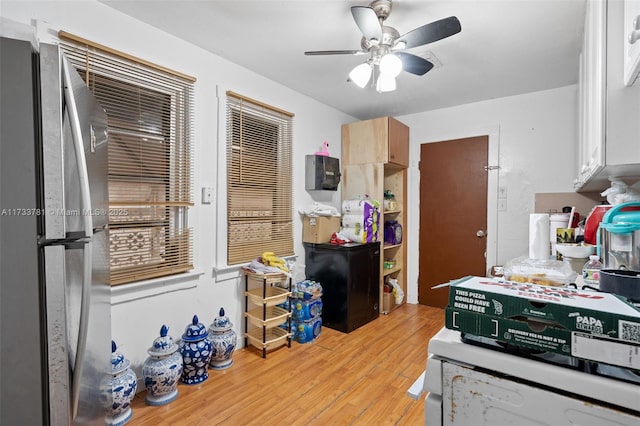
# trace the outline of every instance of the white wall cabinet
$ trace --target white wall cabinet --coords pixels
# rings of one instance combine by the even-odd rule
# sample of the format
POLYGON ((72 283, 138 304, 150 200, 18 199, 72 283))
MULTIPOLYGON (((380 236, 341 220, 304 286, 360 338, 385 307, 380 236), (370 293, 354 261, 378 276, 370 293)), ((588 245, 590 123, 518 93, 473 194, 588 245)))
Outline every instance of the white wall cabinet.
POLYGON ((606 96, 605 91, 606 69, 606 2, 597 0, 588 0, 586 4, 584 35, 582 50, 579 65, 579 98, 578 112, 579 116, 578 149, 578 169, 575 185, 580 188, 591 178, 603 168, 605 159, 604 154, 605 135, 604 131, 605 121, 605 108, 606 96))
POLYGON ((588 0, 586 6, 584 40, 580 60, 578 107, 578 168, 573 188, 579 192, 602 191, 610 186, 609 177, 619 177, 632 184, 640 180, 640 83, 628 88, 624 83, 624 57, 625 53, 624 14, 624 2, 619 0, 602 1, 598 0, 588 0))

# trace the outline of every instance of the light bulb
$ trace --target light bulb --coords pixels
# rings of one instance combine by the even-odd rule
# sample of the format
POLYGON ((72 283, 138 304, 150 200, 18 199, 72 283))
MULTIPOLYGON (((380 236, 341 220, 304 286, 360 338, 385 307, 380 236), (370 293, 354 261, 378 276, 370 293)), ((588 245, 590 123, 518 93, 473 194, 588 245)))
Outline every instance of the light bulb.
POLYGON ((385 92, 394 91, 396 88, 396 83, 395 76, 390 75, 381 73, 377 79, 376 88, 377 92, 385 92))
POLYGON ((392 54, 385 54, 380 60, 379 66, 381 74, 388 75, 392 77, 398 76, 402 69, 402 61, 396 55, 392 54))
POLYGON ((355 83, 355 84, 361 88, 365 87, 369 81, 372 73, 372 67, 367 63, 362 63, 354 68, 349 74, 349 79, 355 83))
POLYGON ((398 50, 405 49, 406 47, 406 42, 404 41, 398 41, 392 48, 392 50, 398 50))

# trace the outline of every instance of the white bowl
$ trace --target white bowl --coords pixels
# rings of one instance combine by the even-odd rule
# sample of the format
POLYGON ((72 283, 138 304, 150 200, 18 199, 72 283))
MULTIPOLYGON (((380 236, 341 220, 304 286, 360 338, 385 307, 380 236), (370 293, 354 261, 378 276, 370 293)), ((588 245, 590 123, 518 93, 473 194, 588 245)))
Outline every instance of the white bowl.
POLYGON ((583 243, 557 243, 556 246, 556 250, 565 257, 572 258, 583 259, 589 258, 589 256, 596 253, 596 247, 597 246, 583 243))

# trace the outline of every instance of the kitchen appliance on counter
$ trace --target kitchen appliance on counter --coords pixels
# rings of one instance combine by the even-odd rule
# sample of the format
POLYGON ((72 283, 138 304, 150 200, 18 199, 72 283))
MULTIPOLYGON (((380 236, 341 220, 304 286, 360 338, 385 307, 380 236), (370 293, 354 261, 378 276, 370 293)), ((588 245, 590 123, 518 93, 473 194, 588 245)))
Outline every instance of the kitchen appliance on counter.
POLYGON ((425 425, 431 426, 442 425, 571 425, 576 424, 598 426, 640 425, 640 408, 638 404, 640 392, 640 377, 637 371, 606 365, 581 361, 568 356, 531 351, 514 351, 489 339, 484 339, 443 328, 428 343, 428 358, 424 375, 423 390, 428 393, 425 399, 425 425))
POLYGON ((0 41, 0 76, 1 84, 0 135, 1 269, 0 322, 2 326, 0 384, 0 425, 30 425, 105 424, 105 414, 112 401, 109 383, 111 368, 110 290, 108 284, 107 117, 75 70, 69 64, 57 46, 33 41, 2 37, 0 41))
POLYGON ((370 322, 379 316, 380 284, 380 243, 361 244, 349 243, 342 245, 303 243, 305 250, 305 268, 306 278, 321 283, 323 290, 322 322, 324 326, 346 333, 350 332, 370 322))
POLYGON ((628 211, 629 208, 636 208, 640 206, 640 202, 635 201, 619 204, 607 211, 600 225, 599 242, 598 241, 599 252, 604 268, 611 269, 628 269, 640 271, 640 211, 628 211))
POLYGON ((601 222, 604 216, 609 209, 614 206, 606 204, 608 205, 600 205, 594 206, 590 212, 585 220, 584 231, 584 241, 585 243, 594 245, 597 244, 597 235, 599 228, 601 222))
POLYGON ((640 271, 627 270, 623 269, 601 269, 599 276, 599 290, 602 291, 616 294, 627 299, 633 304, 640 307, 640 271))

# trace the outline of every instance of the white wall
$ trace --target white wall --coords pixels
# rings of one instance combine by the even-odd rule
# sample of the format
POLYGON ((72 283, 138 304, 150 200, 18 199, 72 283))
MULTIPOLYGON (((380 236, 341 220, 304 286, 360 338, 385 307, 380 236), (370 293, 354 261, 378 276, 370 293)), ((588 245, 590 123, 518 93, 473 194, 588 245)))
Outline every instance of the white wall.
MULTIPOLYGON (((225 90, 231 90, 294 113, 294 204, 297 210, 318 201, 340 207, 341 192, 322 191, 313 195, 304 190, 304 156, 319 150, 323 141, 329 141, 331 155, 340 157, 340 126, 355 119, 265 78, 92 0, 80 1, 2 1, 2 18, 29 24, 33 19, 47 21, 52 31, 42 36, 53 36, 60 29, 198 78, 195 87, 195 205, 189 212, 189 222, 194 231, 194 258, 195 272, 174 280, 159 280, 134 286, 133 291, 115 287, 112 293, 112 336, 139 375, 149 347, 163 324, 167 324, 174 339, 178 339, 194 314, 198 314, 201 321, 208 326, 223 306, 238 335, 242 336, 242 311, 243 295, 237 269, 218 269, 224 265, 224 255, 220 249, 225 243, 226 226, 217 209, 225 209, 225 200, 219 191, 224 185, 224 158, 220 156, 225 147, 225 90), (200 191, 204 185, 216 188, 216 201, 210 205, 201 204, 200 191)), ((304 253, 301 241, 302 221, 296 213, 294 219, 295 252, 304 259, 304 253)))
MULTIPOLYGON (((499 172, 489 172, 494 178, 489 180, 488 266, 501 264, 512 258, 528 254, 528 215, 534 212, 535 192, 572 192, 576 157, 577 135, 577 87, 573 85, 561 88, 398 117, 398 119, 410 127, 410 153, 411 161, 408 177, 408 198, 419 201, 419 170, 420 144, 478 135, 490 134, 490 165, 500 165, 499 172), (498 211, 496 197, 498 186, 507 188, 507 203, 505 211, 498 211)), ((417 304, 419 203, 409 203, 407 240, 408 244, 408 282, 407 301, 417 304)))
MULTIPOLYGON (((62 2, 2 1, 2 17, 25 23, 34 19, 45 20, 52 29, 66 31, 196 77, 195 162, 195 206, 190 213, 190 224, 194 230, 194 255, 195 273, 178 279, 142 284, 132 290, 114 289, 112 296, 112 335, 139 374, 148 348, 163 324, 169 325, 171 335, 177 340, 195 313, 207 325, 213 320, 220 307, 224 307, 238 335, 242 335, 242 292, 237 270, 224 268, 224 216, 217 213, 226 205, 219 188, 224 188, 224 147, 225 141, 224 112, 224 92, 231 90, 295 113, 294 124, 294 193, 296 209, 309 206, 314 200, 340 207, 340 191, 311 194, 304 190, 304 155, 316 152, 324 140, 329 142, 332 156, 340 157, 340 126, 355 119, 185 42, 91 0, 62 2), (213 185, 217 195, 214 204, 204 206, 200 201, 200 188, 213 185)), ((481 134, 490 134, 490 155, 494 156, 501 168, 490 189, 490 210, 495 217, 489 223, 493 264, 498 264, 527 252, 528 234, 528 214, 533 211, 535 192, 572 192, 576 134, 576 86, 569 87, 398 117, 411 128, 411 159, 408 197, 419 200, 419 144, 481 134), (507 210, 497 212, 495 196, 498 185, 507 187, 507 210)), ((417 303, 418 227, 419 207, 414 207, 408 214, 408 292, 409 303, 417 303)), ((295 253, 303 257, 300 217, 294 216, 295 253)))

